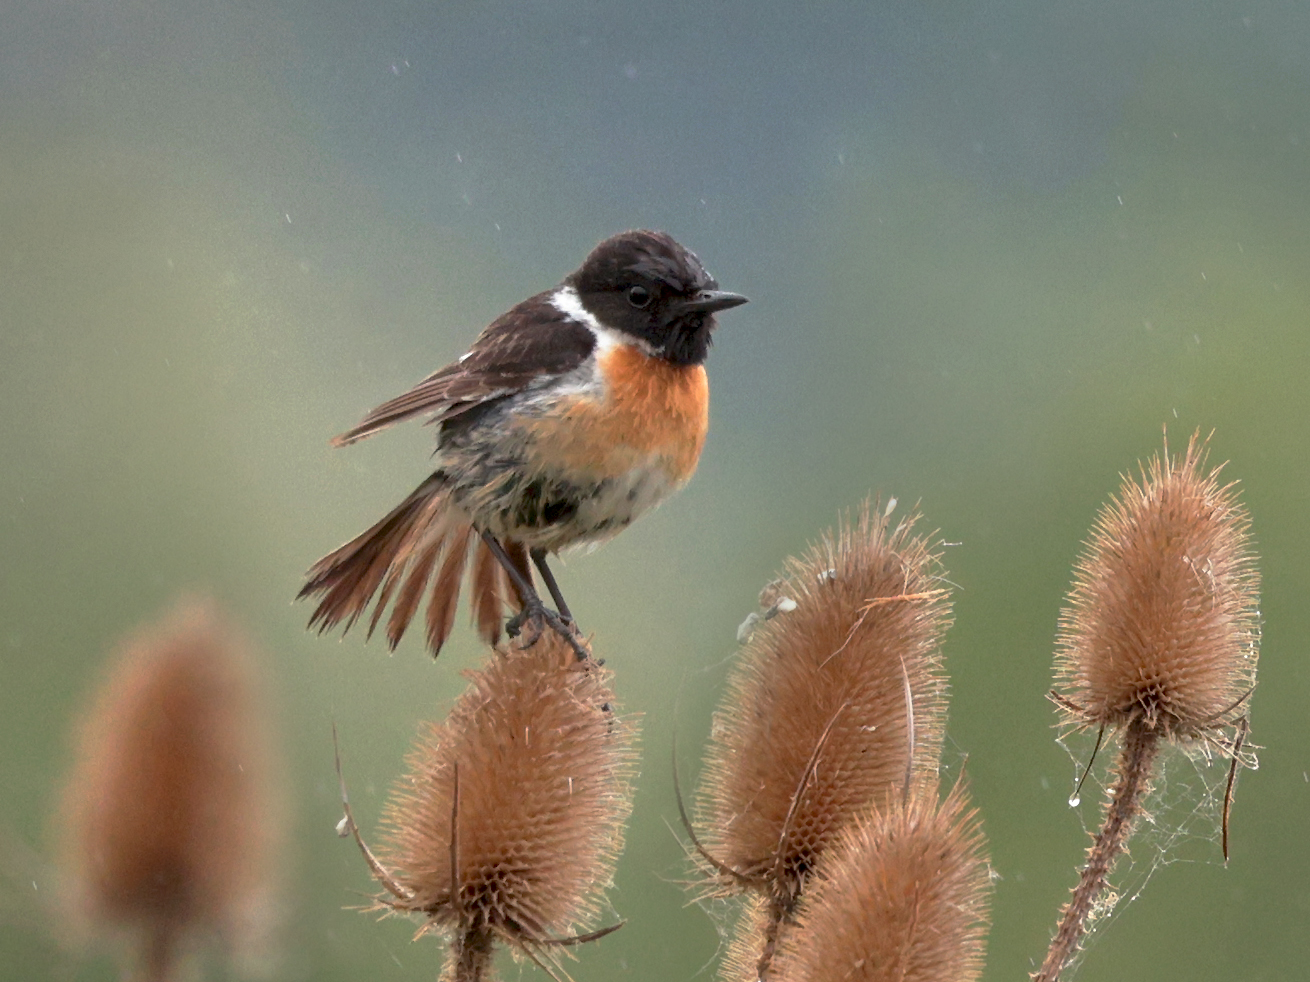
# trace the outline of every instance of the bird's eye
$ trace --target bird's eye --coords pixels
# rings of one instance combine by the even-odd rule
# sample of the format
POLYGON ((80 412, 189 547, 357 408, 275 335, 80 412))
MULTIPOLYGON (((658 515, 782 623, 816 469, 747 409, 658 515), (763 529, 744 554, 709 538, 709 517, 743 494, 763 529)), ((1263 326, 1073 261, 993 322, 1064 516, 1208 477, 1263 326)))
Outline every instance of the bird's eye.
POLYGON ((639 285, 635 285, 630 287, 627 293, 627 299, 632 306, 639 309, 647 307, 651 301, 652 295, 648 289, 639 285))

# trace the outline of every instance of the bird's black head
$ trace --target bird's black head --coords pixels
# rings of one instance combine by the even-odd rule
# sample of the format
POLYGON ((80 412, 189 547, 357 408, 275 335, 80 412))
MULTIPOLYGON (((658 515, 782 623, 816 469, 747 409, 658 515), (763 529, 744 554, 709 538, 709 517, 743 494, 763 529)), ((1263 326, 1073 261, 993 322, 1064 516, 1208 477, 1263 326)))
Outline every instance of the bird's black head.
POLYGON ((639 230, 618 234, 600 243, 564 284, 575 288, 584 307, 604 325, 643 340, 658 355, 677 364, 698 364, 706 360, 715 323, 713 313, 748 302, 745 297, 721 291, 695 255, 663 232, 639 230))

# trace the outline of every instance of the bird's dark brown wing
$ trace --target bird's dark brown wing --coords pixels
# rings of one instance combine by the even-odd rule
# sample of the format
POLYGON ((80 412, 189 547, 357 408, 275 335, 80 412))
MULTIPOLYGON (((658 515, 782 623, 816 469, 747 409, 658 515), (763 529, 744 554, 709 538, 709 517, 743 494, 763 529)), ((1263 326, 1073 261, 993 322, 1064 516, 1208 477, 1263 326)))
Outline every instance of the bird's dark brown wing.
POLYGON ((538 379, 560 375, 579 367, 591 353, 596 341, 591 331, 549 303, 554 291, 548 291, 521 302, 486 328, 462 358, 427 377, 405 393, 375 408, 355 427, 332 439, 333 446, 344 446, 371 435, 399 421, 418 415, 431 414, 434 420, 450 419, 478 404, 523 390, 538 379))

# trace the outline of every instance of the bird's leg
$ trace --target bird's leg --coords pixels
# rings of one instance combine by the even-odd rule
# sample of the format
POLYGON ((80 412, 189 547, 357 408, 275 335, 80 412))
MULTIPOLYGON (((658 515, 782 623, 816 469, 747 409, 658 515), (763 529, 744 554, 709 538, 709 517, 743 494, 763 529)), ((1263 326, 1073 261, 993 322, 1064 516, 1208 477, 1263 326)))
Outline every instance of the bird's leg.
MULTIPOLYGON (((529 579, 511 558, 500 542, 488 531, 482 530, 480 534, 488 549, 505 570, 523 600, 523 607, 506 625, 507 632, 512 638, 519 634, 524 624, 531 622, 543 622, 551 627, 570 644, 580 662, 590 659, 590 653, 577 636, 571 622, 545 606, 529 579)), ((553 599, 559 602, 557 585, 551 589, 553 599)), ((548 581, 548 587, 554 581, 548 581)))
POLYGON ((489 550, 505 571, 523 600, 525 608, 534 606, 539 607, 543 606, 530 580, 512 559, 497 539, 489 531, 480 531, 481 537, 489 550))
POLYGON ((552 572, 547 564, 546 558, 547 554, 544 548, 537 547, 529 550, 529 556, 542 577, 562 619, 576 625, 576 620, 572 615, 552 572))

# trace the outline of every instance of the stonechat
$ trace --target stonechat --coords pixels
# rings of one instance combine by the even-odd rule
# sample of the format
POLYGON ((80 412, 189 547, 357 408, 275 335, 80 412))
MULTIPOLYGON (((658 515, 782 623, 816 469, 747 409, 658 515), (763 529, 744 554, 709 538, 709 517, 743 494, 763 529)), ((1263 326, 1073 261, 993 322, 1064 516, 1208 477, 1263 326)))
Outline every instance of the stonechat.
POLYGON ((497 643, 506 606, 519 608, 509 625, 512 633, 528 618, 539 616, 573 631, 572 616, 547 563, 547 555, 571 546, 602 541, 619 532, 686 482, 697 465, 708 426, 708 386, 705 365, 717 312, 748 302, 744 296, 720 290, 696 256, 665 233, 637 229, 605 239, 561 285, 523 301, 493 322, 462 357, 367 414, 359 424, 331 441, 342 447, 410 417, 427 415, 437 427, 436 469, 406 499, 372 527, 312 565, 299 596, 320 598, 309 624, 324 632, 343 622, 347 630, 372 605, 370 636, 390 605, 385 634, 394 648, 427 596, 426 640, 435 657, 451 632, 460 588, 468 570, 474 619, 484 639, 497 643), (533 565, 549 591, 557 611, 545 609, 533 586, 533 565))

